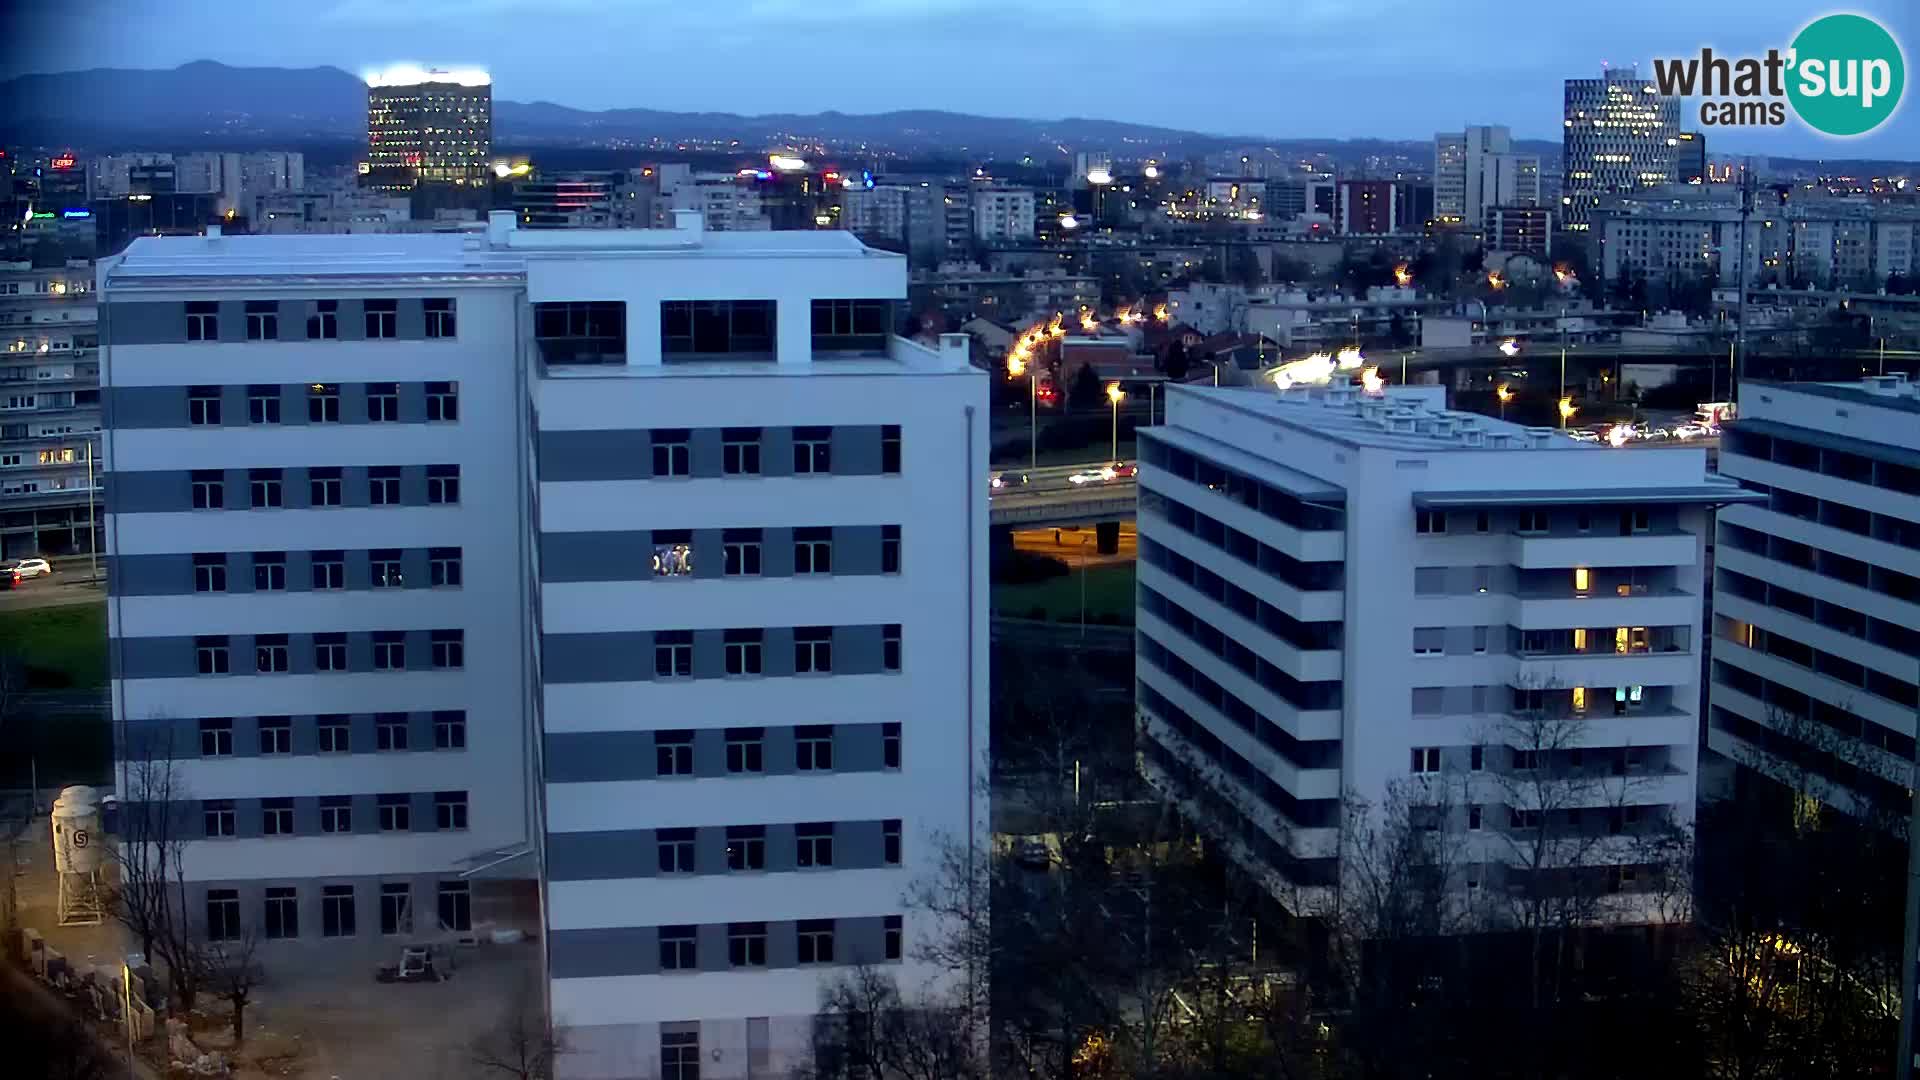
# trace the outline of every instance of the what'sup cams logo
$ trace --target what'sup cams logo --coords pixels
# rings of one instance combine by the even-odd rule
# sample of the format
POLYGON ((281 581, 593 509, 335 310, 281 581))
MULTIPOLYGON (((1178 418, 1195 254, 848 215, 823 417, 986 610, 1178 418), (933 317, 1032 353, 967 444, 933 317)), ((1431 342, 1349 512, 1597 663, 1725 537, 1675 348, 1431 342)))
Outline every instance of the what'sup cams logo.
POLYGON ((1723 58, 1706 47, 1698 56, 1654 60, 1655 81, 1661 95, 1702 98, 1698 120, 1702 126, 1785 126, 1789 109, 1813 130, 1835 137, 1859 136, 1874 130, 1894 114, 1904 91, 1905 67, 1902 49, 1891 33, 1874 20, 1857 14, 1827 14, 1801 29, 1787 50, 1769 49, 1764 57, 1723 58))

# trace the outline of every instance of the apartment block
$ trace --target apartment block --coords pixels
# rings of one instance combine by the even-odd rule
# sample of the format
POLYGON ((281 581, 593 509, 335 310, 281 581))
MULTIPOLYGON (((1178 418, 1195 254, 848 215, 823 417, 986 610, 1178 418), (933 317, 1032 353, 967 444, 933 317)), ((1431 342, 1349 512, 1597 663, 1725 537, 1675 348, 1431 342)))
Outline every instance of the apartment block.
POLYGON ((973 236, 981 243, 995 244, 1031 241, 1035 236, 1035 192, 1029 188, 991 186, 975 188, 972 192, 973 236))
POLYGON ((512 924, 537 930, 566 1077, 765 1077, 806 1064, 822 982, 861 962, 886 967, 911 987, 949 977, 913 959, 928 926, 905 910, 908 883, 935 870, 947 836, 984 854, 986 722, 986 386, 958 334, 932 349, 891 336, 893 306, 906 296, 906 263, 839 232, 708 233, 691 213, 670 230, 527 231, 496 210, 485 234, 142 239, 104 268, 111 434, 120 454, 110 507, 115 712, 129 735, 166 739, 189 790, 188 907, 220 933, 261 925, 269 936, 440 939, 512 924))
POLYGON ((104 551, 99 532, 104 508, 96 505, 107 464, 101 441, 98 336, 92 264, 81 259, 56 268, 34 268, 30 262, 0 263, 0 471, 0 556, 8 559, 104 551))
POLYGON ((1715 560, 1709 748, 1723 762, 1807 788, 1822 801, 1849 812, 1895 807, 1904 820, 1912 781, 1916 711, 1920 704, 1920 393, 1907 376, 1891 374, 1849 383, 1741 383, 1741 417, 1723 433, 1719 468, 1755 493, 1760 502, 1726 508, 1719 515, 1715 560))
POLYGON ((1430 828, 1451 832, 1463 851, 1459 891, 1490 903, 1530 883, 1528 853, 1569 833, 1588 831, 1611 839, 1583 847, 1582 864, 1553 870, 1605 883, 1609 917, 1640 918, 1649 875, 1634 840, 1691 820, 1695 789, 1704 544, 1709 506, 1751 496, 1708 475, 1702 450, 1610 451, 1542 430, 1446 410, 1441 388, 1388 388, 1378 395, 1340 383, 1328 386, 1169 389, 1165 426, 1141 431, 1137 680, 1147 774, 1187 803, 1223 844, 1296 911, 1315 911, 1338 880, 1343 829, 1357 826, 1343 800, 1353 795, 1378 808, 1398 792, 1430 828))

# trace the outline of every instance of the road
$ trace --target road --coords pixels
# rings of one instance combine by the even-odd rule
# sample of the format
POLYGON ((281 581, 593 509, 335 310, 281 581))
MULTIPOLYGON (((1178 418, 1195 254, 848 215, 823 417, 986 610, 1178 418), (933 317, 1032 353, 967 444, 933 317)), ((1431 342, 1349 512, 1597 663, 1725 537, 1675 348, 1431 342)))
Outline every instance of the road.
POLYGON ((13 589, 0 591, 0 612, 90 603, 102 601, 105 595, 103 582, 85 580, 83 568, 79 577, 67 576, 56 570, 54 574, 20 582, 13 589))
POLYGON ((1119 527, 1118 550, 1112 555, 1099 554, 1094 529, 1078 527, 1015 529, 1012 535, 1013 546, 1018 550, 1059 558, 1072 567, 1132 562, 1137 556, 1137 530, 1132 522, 1120 522, 1119 527))

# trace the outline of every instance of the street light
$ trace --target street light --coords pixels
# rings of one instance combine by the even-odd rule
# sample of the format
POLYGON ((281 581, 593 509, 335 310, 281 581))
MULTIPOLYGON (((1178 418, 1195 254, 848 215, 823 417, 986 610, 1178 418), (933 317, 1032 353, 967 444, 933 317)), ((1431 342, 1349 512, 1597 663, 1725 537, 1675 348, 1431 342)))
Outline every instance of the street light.
POLYGON ((1007 362, 1007 367, 1010 378, 1018 378, 1024 375, 1029 379, 1030 387, 1030 469, 1037 469, 1037 371, 1029 371, 1027 362, 1018 355, 1012 355, 1007 362))
POLYGON ((1117 449, 1117 433, 1118 411, 1120 404, 1126 396, 1119 383, 1115 382, 1108 385, 1106 392, 1112 406, 1112 442, 1110 460, 1115 462, 1119 461, 1117 449))
POLYGON ((1578 410, 1572 403, 1571 396, 1560 398, 1558 406, 1562 429, 1565 429, 1569 420, 1578 410))
POLYGON ((1500 417, 1504 422, 1507 406, 1514 395, 1508 384, 1501 384, 1495 389, 1500 409, 1500 417))

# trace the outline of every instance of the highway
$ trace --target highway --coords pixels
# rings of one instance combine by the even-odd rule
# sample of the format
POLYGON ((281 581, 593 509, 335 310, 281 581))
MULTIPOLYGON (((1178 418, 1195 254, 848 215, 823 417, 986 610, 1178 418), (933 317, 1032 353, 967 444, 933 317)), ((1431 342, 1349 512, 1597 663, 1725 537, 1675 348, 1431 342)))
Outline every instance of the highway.
POLYGON ((1015 467, 995 470, 994 475, 1002 477, 1004 485, 990 491, 990 524, 998 525, 1055 526, 1132 518, 1136 504, 1136 483, 1131 476, 1074 484, 1068 477, 1104 467, 1105 461, 1030 469, 1015 467))

